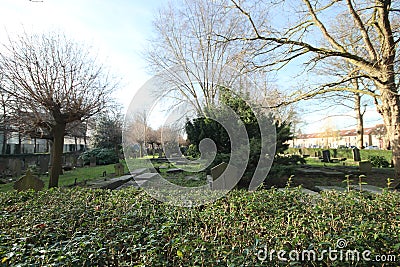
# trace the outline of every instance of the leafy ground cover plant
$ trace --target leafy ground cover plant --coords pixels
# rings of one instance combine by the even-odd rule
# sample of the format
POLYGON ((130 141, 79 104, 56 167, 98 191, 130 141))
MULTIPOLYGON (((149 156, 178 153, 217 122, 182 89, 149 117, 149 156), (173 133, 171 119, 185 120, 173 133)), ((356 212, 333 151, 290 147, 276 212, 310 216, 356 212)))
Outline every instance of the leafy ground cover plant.
MULTIPOLYGON (((60 188, 39 192, 9 192, 0 194, 1 217, 0 260, 3 266, 209 266, 372 266, 370 262, 353 262, 333 261, 325 257, 319 261, 297 261, 282 262, 275 257, 265 258, 259 253, 267 250, 299 251, 311 248, 319 253, 328 248, 336 249, 338 240, 346 240, 345 248, 359 251, 370 250, 372 255, 393 255, 399 259, 400 235, 400 194, 386 191, 379 195, 373 195, 351 191, 347 193, 323 193, 319 199, 305 194, 298 189, 281 191, 272 189, 253 192, 235 190, 213 204, 194 208, 181 208, 167 205, 156 201, 143 192, 135 189, 116 191, 60 188)), ((397 262, 383 264, 374 262, 375 266, 396 266, 397 262)))

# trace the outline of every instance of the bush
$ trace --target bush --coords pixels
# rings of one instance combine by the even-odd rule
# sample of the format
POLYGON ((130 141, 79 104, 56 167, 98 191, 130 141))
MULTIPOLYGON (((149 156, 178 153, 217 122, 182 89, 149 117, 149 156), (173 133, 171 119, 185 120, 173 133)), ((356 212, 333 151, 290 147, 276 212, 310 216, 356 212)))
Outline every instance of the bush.
POLYGON ((375 255, 395 255, 400 259, 399 250, 400 226, 398 222, 400 215, 400 193, 386 193, 378 195, 365 195, 357 192, 343 193, 327 193, 318 198, 303 194, 298 190, 262 190, 254 192, 235 190, 213 204, 194 208, 180 208, 158 202, 143 192, 132 189, 114 191, 82 189, 57 189, 38 192, 10 192, 0 194, 0 204, 1 210, 0 223, 3 227, 0 237, 0 261, 7 266, 279 266, 372 266, 372 262, 356 262, 330 261, 326 256, 321 262, 278 262, 276 257, 271 261, 262 261, 257 258, 258 251, 265 247, 276 250, 313 249, 318 252, 329 248, 336 249, 337 240, 344 238, 347 242, 345 249, 363 251, 369 249, 375 255))
POLYGON ((383 156, 373 155, 368 156, 368 158, 371 163, 373 167, 386 168, 388 168, 390 164, 383 156))
POLYGON ((119 158, 115 151, 115 150, 112 149, 96 148, 89 151, 87 151, 81 154, 80 157, 84 160, 84 164, 86 165, 90 163, 90 158, 94 156, 96 157, 96 164, 99 165, 106 165, 119 162, 119 158))

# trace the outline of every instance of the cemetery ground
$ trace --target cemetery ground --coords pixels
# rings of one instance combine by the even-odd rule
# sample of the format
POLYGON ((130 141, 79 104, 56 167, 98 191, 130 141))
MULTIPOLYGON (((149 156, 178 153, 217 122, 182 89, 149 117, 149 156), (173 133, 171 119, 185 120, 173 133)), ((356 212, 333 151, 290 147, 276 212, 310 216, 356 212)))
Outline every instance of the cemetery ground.
MULTIPOLYGON (((400 194, 387 190, 386 181, 393 170, 389 168, 374 168, 362 181, 384 188, 380 193, 360 192, 355 188, 349 191, 321 191, 318 195, 304 193, 302 187, 329 184, 346 188, 345 177, 324 176, 323 172, 316 175, 306 175, 298 173, 298 169, 312 169, 335 172, 350 170, 358 174, 356 162, 350 160, 334 163, 322 163, 316 159, 308 158, 305 166, 293 166, 295 175, 291 181, 291 190, 279 190, 275 188, 250 192, 243 190, 232 190, 227 196, 207 205, 189 208, 176 207, 157 201, 135 186, 129 186, 120 190, 109 190, 89 188, 83 186, 63 187, 49 190, 17 192, 9 190, 0 194, 2 232, 0 236, 0 266, 29 265, 48 266, 399 266, 400 258, 400 194), (341 248, 344 254, 349 250, 361 253, 371 251, 367 258, 354 259, 324 256, 323 251, 338 250, 338 241, 346 242, 341 248), (287 260, 290 252, 293 259, 284 262, 270 251, 285 251, 287 260), (300 258, 303 251, 315 251, 316 258, 300 258)), ((198 186, 207 183, 205 173, 196 174, 178 171, 180 164, 157 162, 153 166, 171 182, 185 186, 198 186)), ((102 173, 105 169, 110 176, 114 171, 114 164, 105 166, 78 168, 61 176, 60 185, 69 186, 73 184, 78 171, 87 179, 103 181, 102 173)), ((143 168, 143 159, 134 159, 129 164, 135 168, 143 168)), ((358 181, 354 175, 352 184, 357 185, 358 181)), ((287 185, 288 177, 283 177, 282 181, 287 185)), ((191 165, 194 170, 200 166, 191 165)))
MULTIPOLYGON (((60 187, 64 187, 73 186, 75 183, 76 178, 79 185, 84 185, 85 181, 87 182, 98 179, 102 179, 103 173, 106 172, 107 176, 110 177, 112 176, 110 174, 114 173, 114 164, 110 164, 108 165, 104 165, 92 167, 84 166, 86 167, 76 168, 69 171, 64 171, 60 177, 59 184, 60 187)), ((8 191, 13 190, 13 182, 0 185, 0 192, 4 192, 8 191)), ((48 186, 49 177, 46 175, 42 175, 39 177, 45 184, 44 188, 47 188, 48 186)), ((125 165, 124 161, 121 162, 125 165)))

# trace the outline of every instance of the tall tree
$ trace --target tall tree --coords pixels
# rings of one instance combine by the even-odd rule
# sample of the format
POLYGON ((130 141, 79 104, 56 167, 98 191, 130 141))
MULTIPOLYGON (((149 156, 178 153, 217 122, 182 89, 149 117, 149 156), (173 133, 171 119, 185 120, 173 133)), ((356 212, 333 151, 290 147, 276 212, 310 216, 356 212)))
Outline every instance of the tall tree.
POLYGON ((94 130, 93 141, 95 147, 111 149, 115 150, 117 156, 121 147, 122 141, 122 123, 123 125, 122 116, 120 113, 113 114, 109 112, 100 115, 96 121, 96 125, 94 130))
POLYGON ((192 105, 200 115, 204 108, 217 102, 218 85, 229 86, 233 84, 238 84, 241 80, 236 70, 246 72, 250 67, 245 59, 248 45, 236 45, 222 42, 222 38, 218 39, 213 33, 217 31, 222 32, 229 37, 235 33, 244 31, 243 26, 238 17, 231 16, 230 11, 223 7, 229 2, 224 0, 220 4, 216 1, 190 0, 177 0, 171 2, 160 11, 154 22, 155 36, 151 39, 148 49, 145 53, 145 57, 149 63, 152 71, 157 74, 163 71, 168 74, 161 77, 177 85, 168 92, 169 100, 174 99, 178 102, 184 101, 192 105))
POLYGON ((65 133, 68 125, 80 121, 84 121, 103 110, 107 105, 115 88, 116 84, 109 76, 104 67, 96 62, 95 58, 89 53, 89 49, 69 39, 62 34, 52 33, 37 35, 29 35, 25 33, 15 38, 9 38, 9 42, 3 46, 0 52, 0 65, 5 79, 4 89, 11 96, 17 105, 13 107, 14 113, 25 120, 14 120, 14 122, 31 129, 40 129, 52 138, 52 148, 51 152, 52 164, 50 175, 49 187, 57 187, 62 165, 62 157, 65 133))
MULTIPOLYGON (((270 55, 267 62, 259 58, 260 67, 281 65, 302 57, 311 67, 329 58, 334 58, 348 62, 359 69, 359 75, 325 83, 309 92, 300 94, 292 99, 292 101, 311 97, 326 92, 349 90, 357 93, 356 89, 348 87, 342 84, 358 77, 363 77, 372 80, 377 90, 372 96, 376 98, 376 108, 382 116, 385 124, 393 153, 393 160, 397 179, 400 177, 400 108, 398 68, 398 52, 400 11, 399 3, 388 0, 350 0, 340 1, 332 0, 322 1, 304 0, 296 6, 291 4, 287 1, 277 1, 261 4, 251 7, 249 3, 245 1, 230 0, 236 9, 242 16, 247 18, 248 24, 252 26, 253 30, 249 35, 232 38, 228 37, 227 40, 244 40, 260 44, 261 55, 270 55), (288 26, 283 23, 272 23, 267 16, 258 16, 257 10, 261 8, 270 12, 276 7, 280 7, 279 12, 289 12, 293 15, 287 18, 299 18, 298 22, 288 19, 288 26), (333 25, 340 24, 344 28, 355 29, 347 32, 352 35, 357 31, 358 43, 362 47, 357 54, 349 49, 348 42, 353 39, 344 37, 340 38, 335 37, 333 25), (340 17, 343 13, 352 18, 350 23, 341 23, 340 17), (300 9, 287 11, 294 6, 300 9), (336 22, 330 24, 332 20, 336 22), (272 62, 271 57, 275 58, 272 62)), ((369 92, 363 91, 359 93, 372 94, 369 92)))

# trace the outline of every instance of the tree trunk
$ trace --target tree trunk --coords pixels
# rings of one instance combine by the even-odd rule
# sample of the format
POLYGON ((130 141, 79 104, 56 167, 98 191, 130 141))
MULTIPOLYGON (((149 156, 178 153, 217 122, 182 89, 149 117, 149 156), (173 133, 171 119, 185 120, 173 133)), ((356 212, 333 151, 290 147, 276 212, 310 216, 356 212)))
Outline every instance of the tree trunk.
POLYGON ((360 148, 364 148, 364 141, 363 137, 364 133, 363 118, 363 113, 361 110, 361 95, 357 93, 355 95, 355 108, 357 124, 357 147, 360 148))
POLYGON ((52 130, 53 134, 53 142, 51 151, 52 165, 51 171, 50 173, 49 188, 56 187, 58 187, 59 176, 62 170, 62 160, 64 141, 64 137, 66 125, 65 123, 57 123, 52 130))
POLYGON ((386 90, 385 91, 381 90, 382 94, 381 98, 382 100, 382 104, 380 110, 386 127, 387 133, 387 137, 389 140, 391 149, 393 154, 392 158, 394 167, 395 175, 395 179, 394 183, 396 188, 400 188, 399 180, 400 178, 400 114, 399 110, 400 104, 400 100, 397 94, 393 93, 392 91, 386 90))
POLYGON ((2 149, 2 154, 4 155, 6 154, 7 142, 7 132, 5 127, 7 126, 4 126, 3 136, 2 149))

